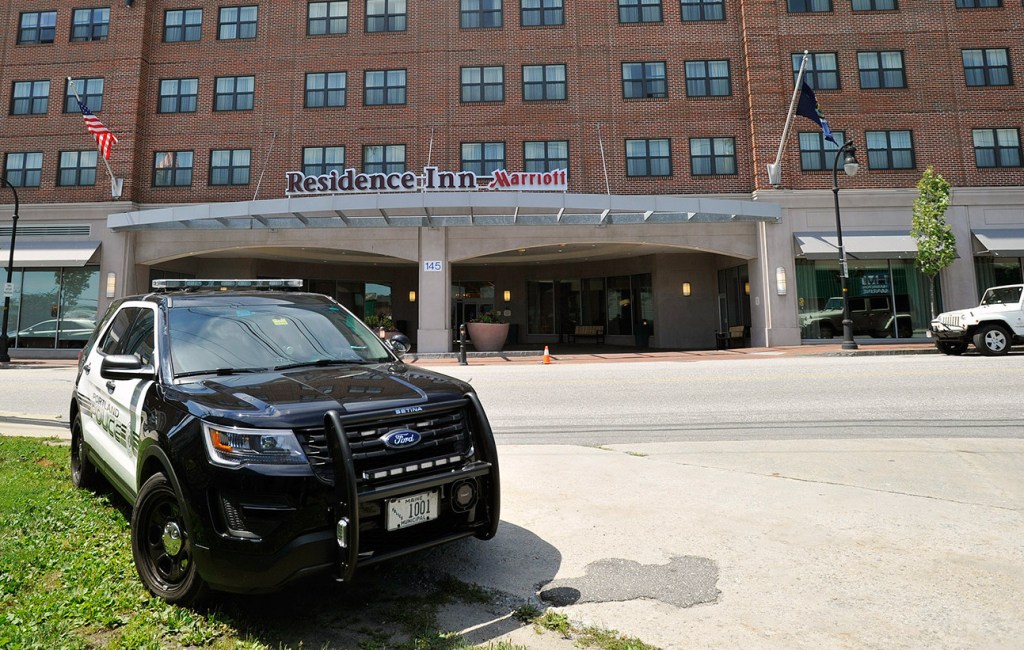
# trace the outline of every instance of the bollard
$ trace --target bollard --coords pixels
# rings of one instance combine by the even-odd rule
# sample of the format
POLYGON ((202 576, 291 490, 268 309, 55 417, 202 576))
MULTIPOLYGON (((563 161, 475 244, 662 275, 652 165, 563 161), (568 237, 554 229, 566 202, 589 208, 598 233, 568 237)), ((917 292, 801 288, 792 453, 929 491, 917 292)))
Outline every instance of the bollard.
POLYGON ((466 340, 466 328, 465 324, 460 324, 459 329, 459 365, 468 365, 465 346, 466 340))

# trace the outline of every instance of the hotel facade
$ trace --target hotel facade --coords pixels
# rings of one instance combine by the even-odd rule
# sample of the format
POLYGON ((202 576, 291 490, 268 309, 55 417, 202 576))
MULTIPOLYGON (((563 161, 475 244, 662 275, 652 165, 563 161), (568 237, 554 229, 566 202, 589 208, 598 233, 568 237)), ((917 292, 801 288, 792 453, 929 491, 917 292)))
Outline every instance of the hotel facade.
POLYGON ((957 239, 957 260, 934 280, 942 309, 974 305, 984 287, 1024 281, 1024 178, 1020 134, 1024 124, 1024 93, 1013 63, 1024 60, 1024 2, 1009 0, 464 0, 429 3, 405 0, 219 2, 144 0, 63 3, 13 0, 0 9, 1 92, 6 93, 0 141, 5 186, 0 189, 0 260, 7 274, 7 330, 13 352, 78 348, 113 298, 145 291, 158 278, 301 278, 311 291, 329 294, 363 317, 390 317, 422 353, 450 351, 461 323, 493 310, 512 322, 511 344, 560 345, 579 326, 602 326, 607 344, 657 348, 712 349, 730 328, 751 346, 795 345, 839 335, 824 318, 839 295, 837 217, 831 183, 837 180, 856 336, 923 340, 929 317, 929 279, 916 270, 911 208, 922 173, 930 166, 953 185, 947 218, 957 239), (849 178, 817 124, 798 115, 782 141, 796 76, 807 51, 806 79, 839 142, 853 141, 860 172, 849 178), (118 140, 106 162, 85 125, 73 90, 118 140), (780 153, 781 179, 771 184, 766 169, 780 153))

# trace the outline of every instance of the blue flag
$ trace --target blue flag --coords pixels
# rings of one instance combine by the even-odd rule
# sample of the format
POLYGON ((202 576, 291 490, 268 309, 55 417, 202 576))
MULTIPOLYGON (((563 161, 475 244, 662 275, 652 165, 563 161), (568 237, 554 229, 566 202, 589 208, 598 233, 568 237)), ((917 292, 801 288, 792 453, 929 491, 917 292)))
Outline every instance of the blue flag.
POLYGON ((803 81, 796 111, 796 114, 805 117, 818 124, 821 128, 825 139, 839 146, 833 136, 827 120, 821 111, 813 91, 807 84, 803 81))

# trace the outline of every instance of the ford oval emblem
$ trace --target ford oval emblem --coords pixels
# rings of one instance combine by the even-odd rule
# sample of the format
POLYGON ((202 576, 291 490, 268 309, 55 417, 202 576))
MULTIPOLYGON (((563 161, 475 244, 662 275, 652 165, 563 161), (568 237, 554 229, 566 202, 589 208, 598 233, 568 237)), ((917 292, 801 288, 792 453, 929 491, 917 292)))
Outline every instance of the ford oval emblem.
POLYGON ((390 431, 379 439, 388 447, 394 449, 403 449, 411 447, 419 443, 422 438, 421 434, 414 430, 410 429, 396 429, 390 431))

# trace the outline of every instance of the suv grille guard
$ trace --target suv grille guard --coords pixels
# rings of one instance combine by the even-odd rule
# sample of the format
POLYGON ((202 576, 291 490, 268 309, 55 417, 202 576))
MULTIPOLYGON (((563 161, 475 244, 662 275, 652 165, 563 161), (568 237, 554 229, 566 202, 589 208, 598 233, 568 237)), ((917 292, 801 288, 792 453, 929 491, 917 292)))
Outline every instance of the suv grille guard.
POLYGON ((344 582, 350 582, 353 578, 357 563, 359 548, 359 518, 358 495, 354 467, 353 455, 337 411, 332 410, 325 413, 325 427, 327 431, 327 441, 335 466, 335 485, 341 512, 336 513, 338 543, 342 551, 340 555, 338 579, 344 582))

